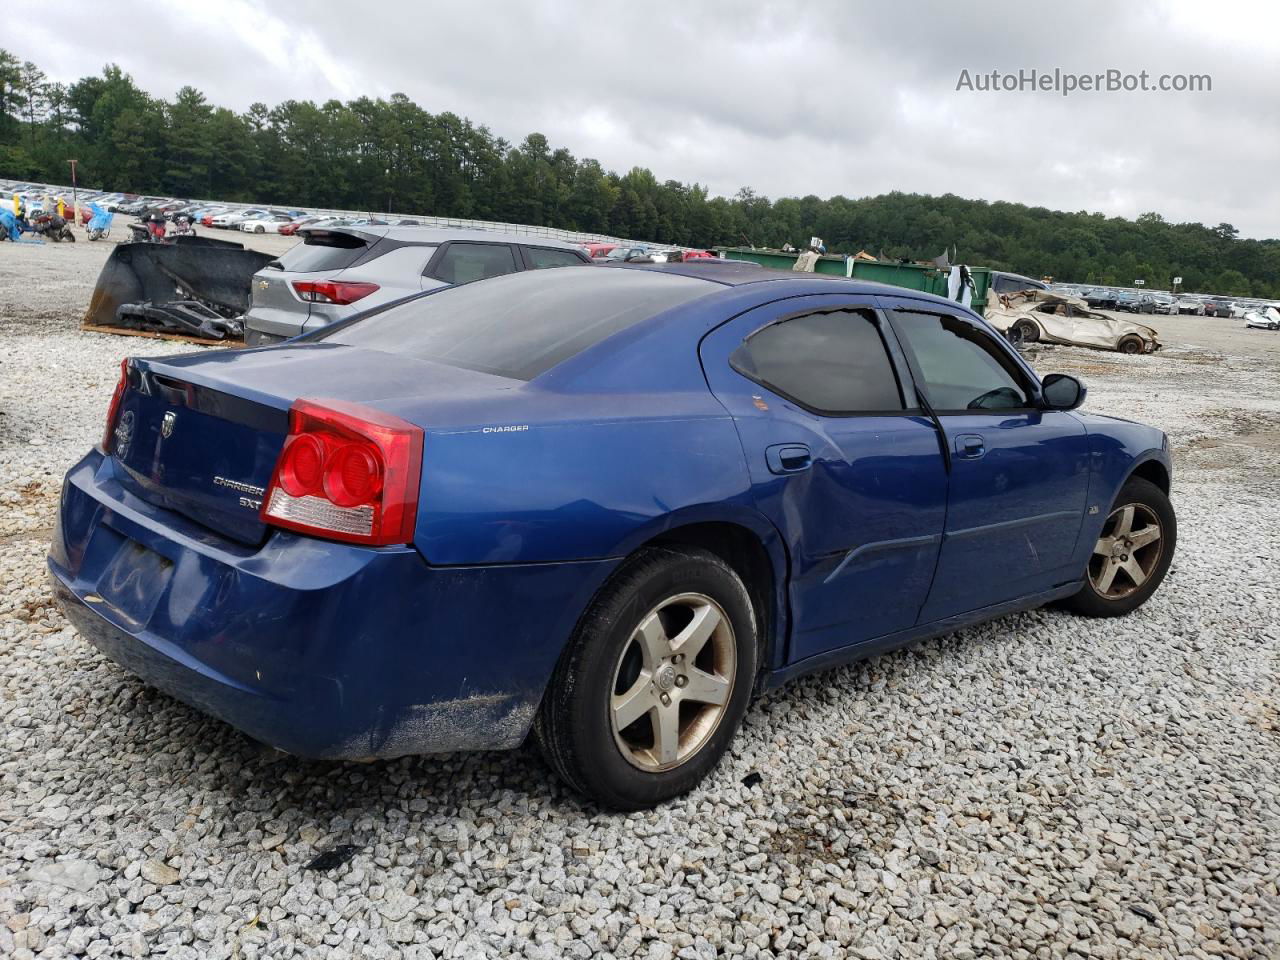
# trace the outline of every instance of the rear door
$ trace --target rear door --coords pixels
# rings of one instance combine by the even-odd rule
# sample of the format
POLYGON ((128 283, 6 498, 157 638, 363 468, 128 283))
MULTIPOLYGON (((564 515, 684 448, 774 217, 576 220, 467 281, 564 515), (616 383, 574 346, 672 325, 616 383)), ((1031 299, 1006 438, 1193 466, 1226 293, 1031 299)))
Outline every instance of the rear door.
POLYGON ((1040 409, 1039 385, 1002 340, 966 314, 940 312, 937 304, 914 299, 885 297, 880 300, 912 368, 915 383, 923 388, 943 427, 951 461, 945 532, 936 573, 920 622, 932 622, 1040 592, 1079 578, 1083 571, 1071 567, 1088 493, 1089 462, 1088 438, 1080 420, 1070 412, 1040 409))
POLYGON ((913 627, 926 599, 943 532, 947 479, 937 429, 907 396, 904 360, 873 303, 836 296, 794 297, 752 310, 712 331, 699 350, 710 388, 735 420, 751 476, 756 505, 781 531, 791 556, 789 591, 792 625, 789 660, 795 661, 913 627))
POLYGON ((425 271, 426 278, 450 285, 456 285, 508 274, 515 272, 522 266, 518 251, 513 244, 466 241, 450 241, 441 245, 438 251, 432 258, 425 271))
POLYGON ((520 249, 523 259, 523 269, 544 269, 571 266, 589 265, 589 259, 577 251, 558 248, 522 245, 520 249))

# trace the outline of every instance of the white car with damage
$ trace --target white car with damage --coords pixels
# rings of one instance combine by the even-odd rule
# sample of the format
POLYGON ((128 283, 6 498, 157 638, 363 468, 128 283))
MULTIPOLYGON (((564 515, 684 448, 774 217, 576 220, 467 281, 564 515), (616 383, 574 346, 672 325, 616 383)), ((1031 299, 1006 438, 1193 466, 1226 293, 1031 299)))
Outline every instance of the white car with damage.
POLYGON ((1245 327, 1250 328, 1280 330, 1280 311, 1273 305, 1268 307, 1251 311, 1245 314, 1245 327))
POLYGON ((1016 343, 1051 343, 1117 351, 1128 354, 1151 353, 1161 348, 1156 330, 1149 326, 1092 309, 1080 298, 1044 290, 1028 290, 1010 294, 997 295, 986 311, 986 320, 1016 343))

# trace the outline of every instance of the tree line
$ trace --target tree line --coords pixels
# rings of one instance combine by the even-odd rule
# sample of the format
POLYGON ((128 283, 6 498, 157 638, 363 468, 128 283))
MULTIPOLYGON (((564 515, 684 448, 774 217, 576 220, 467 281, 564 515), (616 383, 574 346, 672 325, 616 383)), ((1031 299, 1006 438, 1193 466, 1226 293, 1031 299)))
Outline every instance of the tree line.
POLYGON ((517 145, 450 111, 432 114, 402 94, 373 99, 256 103, 243 113, 211 104, 199 90, 184 85, 170 101, 149 95, 115 64, 69 85, 48 81, 38 66, 0 49, 0 176, 66 184, 69 158, 77 159, 80 182, 105 189, 147 194, 366 211, 380 210, 541 225, 685 246, 802 244, 819 235, 833 252, 867 251, 895 259, 929 259, 952 247, 960 261, 1068 281, 1128 285, 1141 278, 1149 288, 1164 289, 1179 275, 1186 290, 1280 298, 1280 240, 1241 239, 1232 224, 1172 223, 1153 211, 1134 220, 1009 203, 895 192, 870 198, 764 197, 745 186, 732 198, 712 196, 704 186, 659 178, 641 166, 619 174, 531 132, 517 145))

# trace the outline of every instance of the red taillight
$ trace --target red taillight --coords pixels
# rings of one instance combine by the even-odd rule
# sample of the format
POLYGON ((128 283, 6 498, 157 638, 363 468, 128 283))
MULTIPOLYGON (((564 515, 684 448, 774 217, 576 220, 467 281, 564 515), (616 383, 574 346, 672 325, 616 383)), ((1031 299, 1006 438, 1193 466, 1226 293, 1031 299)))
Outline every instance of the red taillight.
POLYGON ((357 301, 371 294, 379 289, 379 285, 373 283, 328 281, 319 282, 305 281, 293 281, 293 287, 303 301, 346 305, 357 301))
POLYGON ((282 488, 291 496, 300 497, 319 492, 322 488, 325 451, 324 443, 316 437, 303 435, 288 443, 279 461, 277 472, 282 488))
POLYGON ((121 401, 128 385, 128 358, 122 360, 120 377, 115 388, 109 405, 102 443, 104 452, 110 454, 113 448, 113 435, 121 401))
POLYGON ((332 400, 297 400, 290 410, 290 429, 261 509, 263 523, 333 539, 369 545, 406 544, 413 539, 422 456, 423 430, 399 418, 355 404, 332 400))

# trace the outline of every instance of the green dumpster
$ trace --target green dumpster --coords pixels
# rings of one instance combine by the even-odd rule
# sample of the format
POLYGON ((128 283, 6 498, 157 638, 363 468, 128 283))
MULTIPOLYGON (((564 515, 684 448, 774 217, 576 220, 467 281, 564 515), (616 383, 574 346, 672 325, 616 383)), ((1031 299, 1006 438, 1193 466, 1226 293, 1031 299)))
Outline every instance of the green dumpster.
MULTIPOLYGON (((815 273, 852 277, 947 297, 948 287, 948 272, 931 266, 890 261, 858 260, 841 256, 821 255, 815 265, 815 273)), ((734 247, 716 247, 716 252, 724 258, 754 262, 770 268, 788 270, 792 268, 799 254, 775 250, 734 247)), ((971 306, 979 315, 984 315, 990 280, 990 268, 968 266, 975 288, 971 306)))

